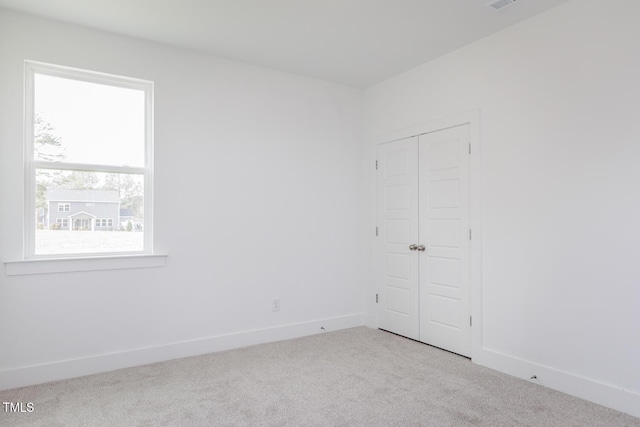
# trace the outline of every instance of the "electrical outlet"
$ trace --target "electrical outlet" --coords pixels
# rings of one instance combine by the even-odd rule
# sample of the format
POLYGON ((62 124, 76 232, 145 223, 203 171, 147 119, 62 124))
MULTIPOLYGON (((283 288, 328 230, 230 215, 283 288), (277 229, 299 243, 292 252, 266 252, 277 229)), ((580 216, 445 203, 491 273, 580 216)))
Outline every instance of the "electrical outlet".
POLYGON ((280 298, 274 298, 272 301, 272 311, 275 312, 280 311, 280 298))

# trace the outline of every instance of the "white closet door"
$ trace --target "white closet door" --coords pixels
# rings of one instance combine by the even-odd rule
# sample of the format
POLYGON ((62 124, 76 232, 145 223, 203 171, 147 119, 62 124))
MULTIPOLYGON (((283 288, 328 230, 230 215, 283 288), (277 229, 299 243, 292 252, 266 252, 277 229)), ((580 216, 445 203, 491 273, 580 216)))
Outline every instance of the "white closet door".
POLYGON ((378 287, 383 292, 379 295, 378 314, 378 323, 380 328, 417 340, 419 336, 418 252, 409 248, 418 237, 418 137, 412 137, 407 139, 380 145, 378 149, 378 232, 376 254, 376 276, 379 281, 378 287))
POLYGON ((469 126, 465 125, 419 136, 419 242, 427 248, 420 255, 419 268, 420 320, 420 341, 466 356, 471 356, 470 297, 470 278, 469 183, 469 126))

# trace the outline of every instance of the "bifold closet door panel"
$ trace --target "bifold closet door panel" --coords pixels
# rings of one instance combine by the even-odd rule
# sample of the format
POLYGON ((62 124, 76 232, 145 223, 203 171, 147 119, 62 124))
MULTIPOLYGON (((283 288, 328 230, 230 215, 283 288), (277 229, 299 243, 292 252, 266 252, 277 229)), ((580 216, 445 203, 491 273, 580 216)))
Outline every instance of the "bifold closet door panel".
POLYGON ((378 235, 376 239, 375 275, 378 281, 378 288, 381 292, 378 296, 378 323, 380 328, 417 340, 419 336, 418 254, 409 248, 418 237, 418 137, 401 140, 379 145, 377 154, 378 202, 378 235))
POLYGON ((469 357, 471 350, 470 303, 470 262, 469 149, 469 125, 465 125, 419 136, 419 242, 427 247, 419 257, 420 341, 469 357))

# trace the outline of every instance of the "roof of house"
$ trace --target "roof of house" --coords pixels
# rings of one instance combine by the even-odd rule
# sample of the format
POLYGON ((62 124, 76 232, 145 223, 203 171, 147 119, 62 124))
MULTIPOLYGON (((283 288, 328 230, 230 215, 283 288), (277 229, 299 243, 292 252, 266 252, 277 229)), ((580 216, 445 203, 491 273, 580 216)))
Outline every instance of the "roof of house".
POLYGON ((119 203, 120 199, 119 192, 115 190, 83 190, 61 189, 47 189, 47 201, 57 201, 96 202, 104 202, 119 203))
POLYGON ((70 218, 78 216, 87 216, 92 218, 96 218, 96 216, 83 211, 82 212, 78 212, 71 215, 69 215, 69 219, 70 218))

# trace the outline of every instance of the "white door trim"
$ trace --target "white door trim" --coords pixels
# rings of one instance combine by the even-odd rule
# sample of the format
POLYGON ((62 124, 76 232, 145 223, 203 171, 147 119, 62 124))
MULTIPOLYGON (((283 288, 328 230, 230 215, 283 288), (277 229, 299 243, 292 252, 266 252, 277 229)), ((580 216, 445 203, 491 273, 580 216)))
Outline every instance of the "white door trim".
MULTIPOLYGON (((470 246, 470 259, 471 311, 473 322, 471 330, 471 358, 480 353, 483 349, 482 288, 482 222, 481 139, 480 128, 481 113, 480 109, 466 112, 432 120, 413 126, 384 133, 374 136, 370 148, 371 158, 376 159, 378 146, 380 144, 468 124, 470 135, 471 151, 469 168, 470 190, 469 196, 470 210, 470 222, 472 233, 472 238, 470 246)), ((374 220, 373 229, 378 225, 377 210, 377 175, 373 169, 371 176, 371 198, 372 216, 374 220)), ((373 280, 374 294, 379 294, 383 291, 378 287, 378 280, 373 280)), ((372 314, 376 315, 376 326, 378 326, 377 307, 375 307, 372 314)), ((373 278, 375 273, 375 265, 371 264, 370 269, 373 278)), ((370 247, 373 255, 376 246, 375 244, 370 247)), ((369 259, 374 260, 374 255, 369 259)))

